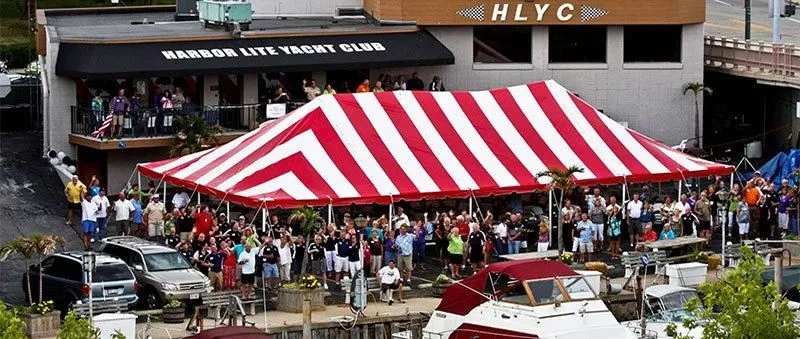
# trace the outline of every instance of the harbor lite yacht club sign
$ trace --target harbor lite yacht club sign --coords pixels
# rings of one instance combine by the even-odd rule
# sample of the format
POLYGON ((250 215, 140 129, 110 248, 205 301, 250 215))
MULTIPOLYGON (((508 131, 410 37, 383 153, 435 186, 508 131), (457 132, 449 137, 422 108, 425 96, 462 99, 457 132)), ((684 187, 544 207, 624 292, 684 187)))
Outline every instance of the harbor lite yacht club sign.
POLYGON ((254 46, 231 48, 191 49, 163 50, 161 52, 162 56, 167 60, 194 59, 227 58, 266 57, 270 56, 293 55, 322 54, 335 54, 340 53, 344 54, 355 53, 377 53, 386 51, 388 49, 380 42, 360 42, 358 43, 320 44, 286 45, 264 46, 254 46))
POLYGON ((562 3, 553 3, 527 1, 520 3, 495 3, 488 6, 483 4, 459 10, 455 13, 463 17, 483 22, 499 22, 497 23, 510 22, 525 23, 558 22, 565 23, 574 21, 587 22, 605 16, 609 14, 609 10, 600 7, 582 4, 568 2, 562 3))

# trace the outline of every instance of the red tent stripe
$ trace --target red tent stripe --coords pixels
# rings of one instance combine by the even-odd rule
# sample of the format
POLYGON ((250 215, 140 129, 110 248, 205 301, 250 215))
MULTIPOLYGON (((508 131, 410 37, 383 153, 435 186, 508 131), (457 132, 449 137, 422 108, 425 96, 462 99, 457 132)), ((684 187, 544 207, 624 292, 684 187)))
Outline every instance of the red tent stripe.
POLYGON ((519 134, 523 136, 529 147, 538 156, 548 169, 553 168, 558 168, 563 169, 568 167, 558 159, 553 150, 549 148, 538 132, 535 130, 526 117, 507 89, 499 89, 490 91, 495 98, 500 107, 507 115, 512 124, 516 129, 519 134))
MULTIPOLYGON (((383 170, 391 179, 396 188, 401 192, 408 191, 413 191, 417 189, 415 185, 394 157, 391 150, 384 143, 377 131, 365 114, 361 106, 351 94, 346 94, 337 100, 342 107, 347 117, 355 126, 359 126, 356 131, 379 164, 383 170)), ((388 133, 385 129, 380 133, 388 133)))
MULTIPOLYGON (((472 96, 467 92, 452 93, 467 117, 480 135, 489 147, 492 152, 509 171, 520 184, 526 183, 531 184, 537 172, 531 173, 528 170, 521 162, 522 159, 518 158, 500 136, 495 128, 488 120, 472 96)), ((523 159, 530 162, 533 159, 523 159)), ((494 114, 494 112, 490 112, 487 114, 494 114)))
POLYGON ((587 143, 583 136, 579 133, 550 92, 545 83, 536 83, 529 86, 535 98, 547 115, 551 122, 558 130, 564 139, 572 146, 575 153, 579 155, 581 159, 589 170, 597 177, 613 177, 614 175, 606 165, 597 155, 591 147, 587 143))
POLYGON ((429 145, 425 141, 405 111, 401 107, 395 96, 381 96, 376 98, 385 111, 392 117, 392 121, 402 137, 422 166, 431 176, 442 191, 451 191, 458 190, 459 187, 444 167, 448 164, 442 164, 435 156, 429 145))
MULTIPOLYGON (((297 177, 318 197, 327 195, 334 190, 329 186, 327 182, 320 174, 315 167, 310 164, 307 158, 300 153, 295 153, 269 166, 257 171, 234 187, 234 191, 242 191, 256 187, 275 178, 288 172, 292 173, 297 177)), ((278 190, 274 190, 270 192, 264 192, 254 196, 261 196, 278 190)), ((334 199, 340 198, 334 194, 331 198, 334 199)))
POLYGON ((493 187, 498 185, 485 169, 476 159, 469 148, 467 147, 458 135, 458 131, 449 122, 436 101, 429 92, 414 92, 414 95, 420 105, 426 113, 439 134, 444 140, 463 166, 468 170, 478 187, 493 187))
POLYGON ((619 158, 633 174, 645 173, 649 172, 636 156, 631 153, 609 129, 601 120, 594 108, 587 105, 581 100, 570 93, 570 97, 592 127, 609 147, 614 150, 619 158))

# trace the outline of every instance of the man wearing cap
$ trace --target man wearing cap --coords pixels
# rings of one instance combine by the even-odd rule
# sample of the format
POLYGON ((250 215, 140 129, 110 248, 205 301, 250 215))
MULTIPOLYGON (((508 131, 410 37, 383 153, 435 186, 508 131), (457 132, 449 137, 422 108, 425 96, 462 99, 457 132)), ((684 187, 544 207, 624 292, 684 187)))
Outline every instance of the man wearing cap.
POLYGON ((160 201, 160 196, 157 194, 153 194, 151 200, 147 205, 144 211, 144 213, 147 219, 148 231, 148 236, 151 238, 160 238, 164 236, 164 216, 166 213, 166 209, 164 203, 160 201))
POLYGON ((100 188, 98 195, 94 196, 91 201, 93 203, 97 205, 98 209, 97 214, 96 227, 96 231, 92 240, 93 241, 98 242, 103 239, 106 235, 108 210, 110 203, 106 195, 105 189, 100 188))

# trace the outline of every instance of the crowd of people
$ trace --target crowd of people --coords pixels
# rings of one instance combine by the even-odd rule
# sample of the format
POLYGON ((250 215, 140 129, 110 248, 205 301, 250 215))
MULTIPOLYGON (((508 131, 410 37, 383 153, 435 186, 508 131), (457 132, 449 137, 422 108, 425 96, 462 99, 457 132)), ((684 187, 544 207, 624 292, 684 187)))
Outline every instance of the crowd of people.
MULTIPOLYGON (((379 74, 376 80, 372 82, 368 79, 363 79, 359 85, 354 89, 354 93, 371 92, 405 91, 403 90, 418 91, 426 90, 429 91, 445 91, 444 83, 439 76, 434 76, 431 82, 426 86, 415 71, 407 81, 404 75, 399 75, 393 78, 390 74, 379 74)), ((338 91, 333 84, 329 83, 323 88, 318 87, 317 81, 314 78, 309 81, 304 79, 302 82, 302 92, 305 97, 300 99, 306 101, 310 101, 321 95, 335 95, 339 93, 349 93, 351 90, 346 83, 338 91)), ((282 84, 278 84, 275 88, 274 95, 270 102, 273 103, 290 103, 292 99, 286 89, 282 84)))
POLYGON ((133 88, 131 95, 126 95, 126 90, 122 88, 118 89, 116 97, 105 97, 103 91, 96 90, 91 101, 91 109, 88 113, 88 121, 90 128, 90 132, 98 131, 98 138, 119 139, 123 137, 125 128, 130 129, 136 135, 147 135, 165 133, 172 123, 164 124, 168 116, 176 115, 185 115, 192 112, 193 105, 189 96, 185 94, 179 86, 175 86, 171 89, 162 88, 154 93, 149 104, 138 88, 133 88), (104 122, 109 115, 111 116, 110 125, 102 129, 104 122), (130 119, 130 124, 126 127, 125 119, 130 119))
MULTIPOLYGON (((99 185, 99 178, 93 177, 88 188, 74 176, 64 189, 67 200, 67 223, 71 225, 74 211, 80 213, 85 249, 107 235, 107 224, 112 220, 119 235, 133 235, 157 241, 177 250, 199 270, 208 275, 215 290, 241 288, 244 297, 252 297, 254 286, 263 280, 263 289, 272 290, 309 272, 321 279, 324 289, 360 272, 376 277, 388 289, 397 290, 410 283, 412 271, 426 271, 425 263, 437 262, 456 279, 478 271, 499 255, 520 253, 521 249, 545 251, 556 246, 546 217, 523 214, 520 202, 507 204, 503 213, 496 217, 491 208, 479 219, 478 215, 452 209, 418 213, 409 218, 401 205, 396 207, 393 215, 372 216, 361 214, 354 218, 348 213, 313 234, 301 234, 299 228, 272 214, 265 229, 248 222, 243 214, 233 220, 208 204, 192 204, 188 192, 176 188, 167 208, 151 181, 145 191, 136 185, 116 195, 113 203, 99 185), (426 260, 426 252, 433 253, 434 259, 426 260)), ((750 237, 775 238, 785 236, 790 230, 797 234, 797 189, 784 180, 778 188, 757 174, 741 188, 737 183, 729 191, 722 179, 702 190, 680 195, 675 202, 672 196, 653 194, 647 185, 633 193, 630 200, 618 203, 615 194, 604 195, 600 187, 576 189, 565 202, 560 212, 565 249, 580 253, 580 261, 590 261, 592 254, 606 250, 615 260, 619 258, 624 234, 631 249, 637 249, 641 243, 685 236, 709 237, 720 227, 744 240, 750 237)))

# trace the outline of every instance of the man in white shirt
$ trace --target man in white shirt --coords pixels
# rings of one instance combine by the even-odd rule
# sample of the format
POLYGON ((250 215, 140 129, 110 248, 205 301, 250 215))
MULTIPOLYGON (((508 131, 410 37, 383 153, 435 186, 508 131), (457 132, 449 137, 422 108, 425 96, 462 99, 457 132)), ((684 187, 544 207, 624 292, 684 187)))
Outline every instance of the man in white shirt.
POLYGON ((84 192, 84 197, 81 201, 83 242, 85 250, 91 250, 90 243, 90 239, 96 228, 98 205, 91 202, 91 194, 88 192, 84 192))
POLYGON ((106 195, 105 189, 101 188, 98 195, 92 198, 92 203, 96 204, 98 208, 97 212, 96 225, 96 229, 92 241, 99 242, 106 236, 107 225, 108 219, 108 210, 110 203, 106 195))
POLYGON ((635 249, 638 237, 641 233, 641 225, 639 219, 641 215, 643 206, 643 202, 639 200, 639 194, 634 194, 632 200, 628 202, 626 209, 627 222, 628 226, 628 230, 631 246, 635 249))
POLYGON ((688 198, 686 194, 682 194, 679 198, 679 201, 675 202, 673 205, 673 210, 679 210, 681 216, 687 211, 687 207, 691 206, 687 201, 688 198))
MULTIPOLYGON (((601 192, 599 188, 594 188, 593 193, 593 195, 591 195, 587 194, 585 200, 587 204, 587 211, 591 209, 594 205, 594 201, 596 200, 600 200, 601 202, 601 206, 606 209, 606 202, 604 198, 600 195, 601 192)), ((588 193, 588 188, 587 191, 588 193)))
POLYGON ((303 90, 307 97, 307 100, 310 101, 314 100, 316 97, 320 95, 321 91, 317 85, 317 83, 315 79, 311 79, 310 85, 307 86, 307 82, 304 78, 302 82, 303 84, 303 90))
POLYGON ((398 300, 400 303, 404 303, 402 296, 403 292, 403 286, 399 271, 396 267, 396 264, 394 260, 390 260, 388 266, 385 266, 378 271, 376 275, 380 282, 382 296, 384 293, 389 305, 393 305, 393 292, 398 290, 398 300))
POLYGON ((190 197, 189 196, 185 191, 179 188, 173 197, 172 201, 171 201, 173 205, 173 208, 178 208, 180 209, 185 207, 188 205, 190 197))
POLYGON ((245 250, 241 253, 237 259, 239 265, 241 265, 241 289, 242 299, 245 300, 252 299, 254 294, 255 272, 257 250, 252 248, 251 244, 249 242, 245 242, 245 250))
POLYGON ((399 229, 401 225, 405 224, 407 225, 411 225, 410 219, 408 217, 404 212, 403 214, 403 208, 398 206, 397 209, 396 215, 394 216, 392 220, 394 227, 395 230, 399 229))
POLYGON ((117 230, 120 235, 127 235, 131 234, 130 230, 131 226, 131 214, 135 209, 133 205, 130 200, 128 200, 124 192, 120 192, 118 196, 118 200, 114 204, 112 208, 115 212, 115 222, 117 230))

